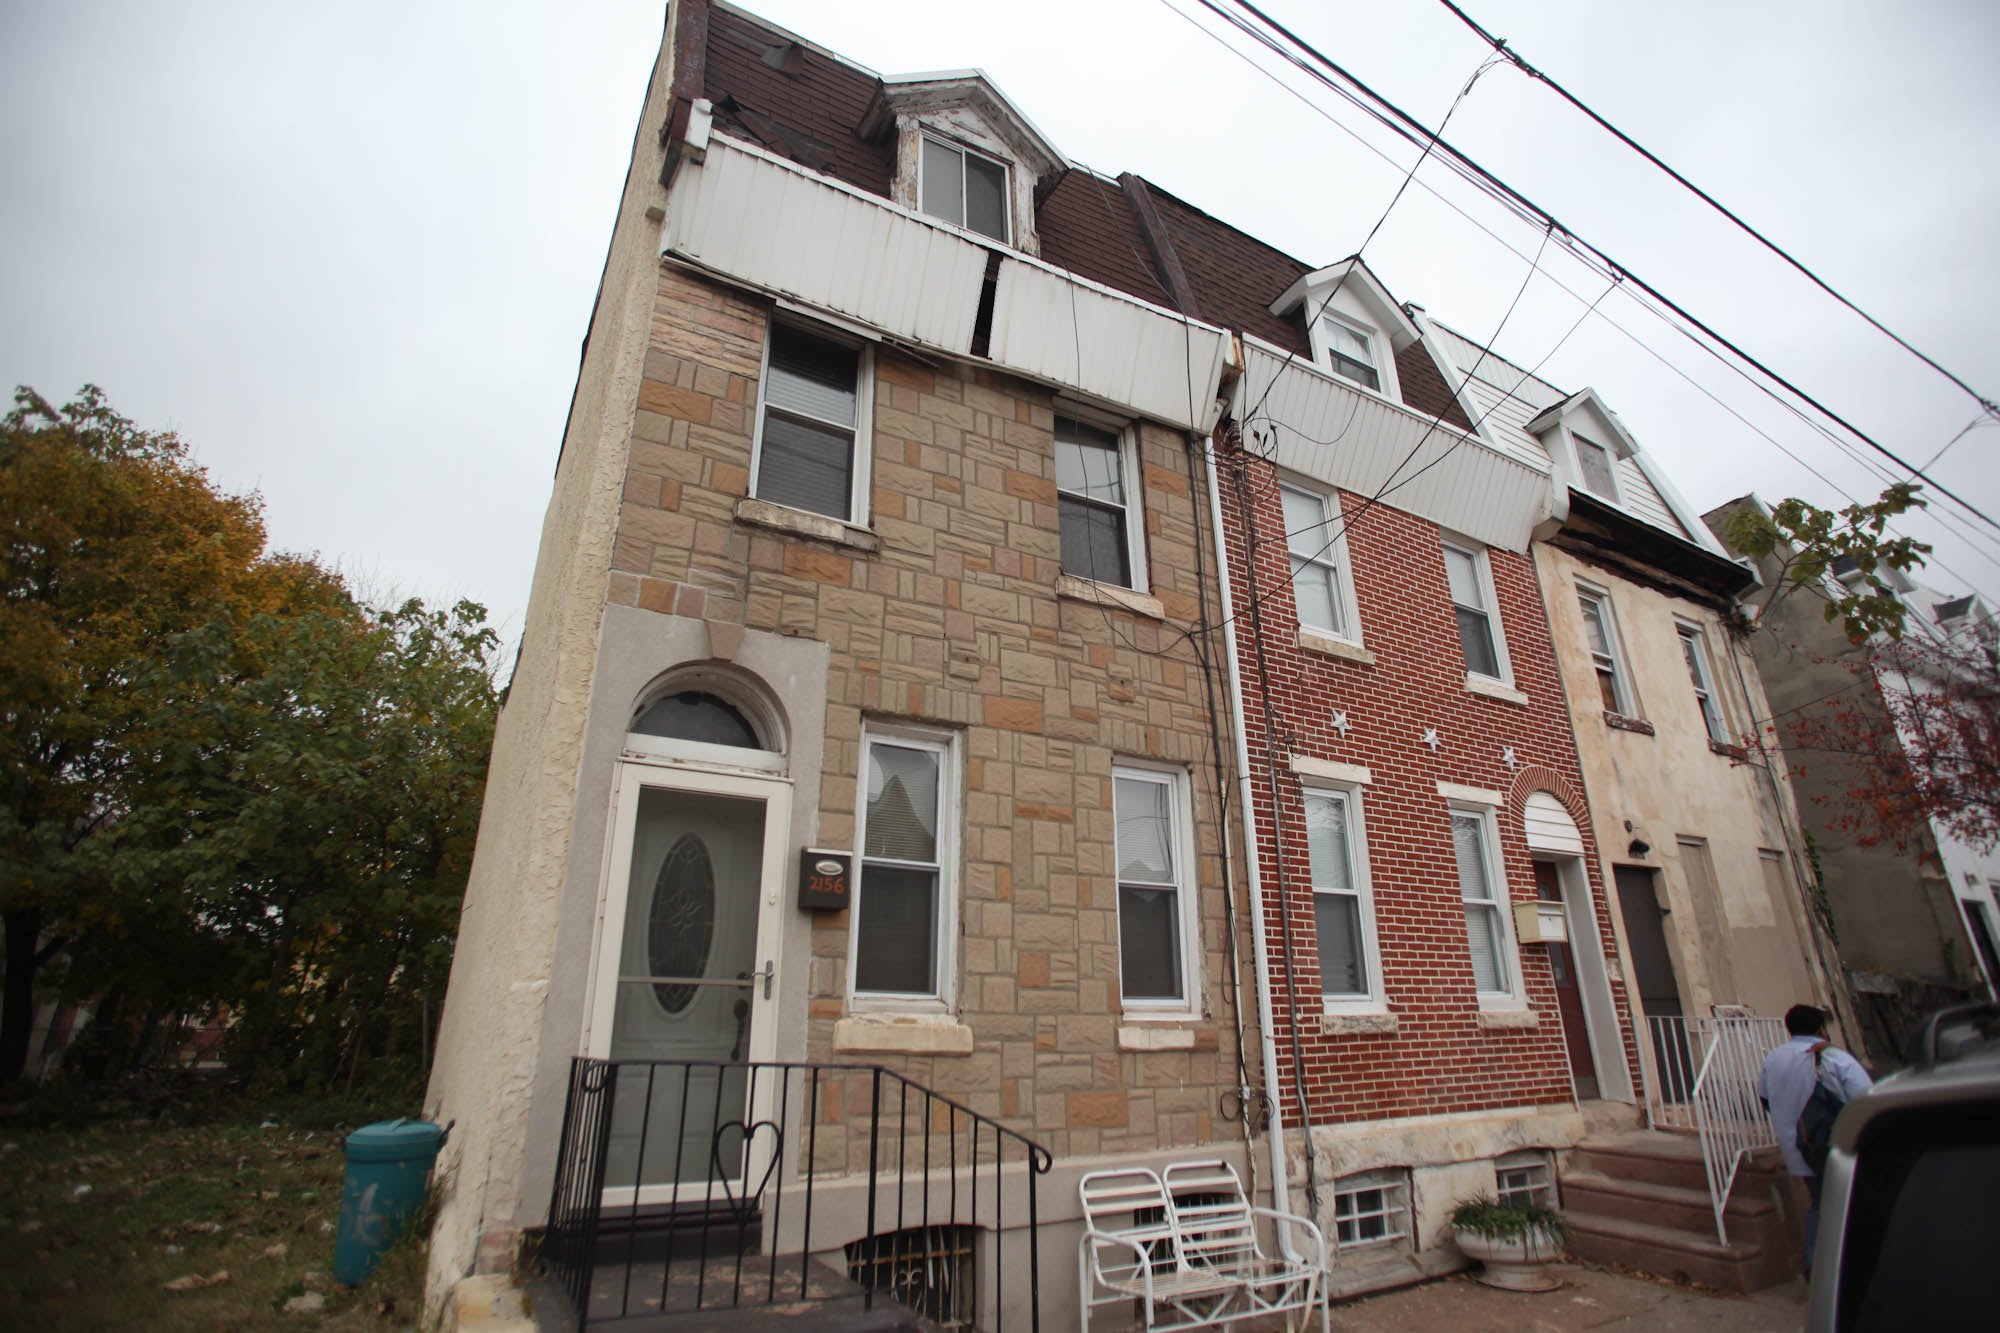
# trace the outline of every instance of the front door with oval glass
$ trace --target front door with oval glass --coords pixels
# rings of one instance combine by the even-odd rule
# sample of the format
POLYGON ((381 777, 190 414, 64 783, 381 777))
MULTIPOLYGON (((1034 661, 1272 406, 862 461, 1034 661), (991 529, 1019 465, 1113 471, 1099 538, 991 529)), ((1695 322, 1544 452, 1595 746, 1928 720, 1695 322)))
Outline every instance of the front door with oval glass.
POLYGON ((604 1182, 607 1195, 642 1202, 680 1198, 744 1178, 746 1141, 760 1116, 744 1063, 770 1055, 771 952, 759 932, 773 881, 766 873, 773 822, 772 785, 742 779, 723 792, 678 786, 679 776, 633 764, 621 774, 618 833, 606 899, 606 930, 591 1051, 617 1062, 604 1182))

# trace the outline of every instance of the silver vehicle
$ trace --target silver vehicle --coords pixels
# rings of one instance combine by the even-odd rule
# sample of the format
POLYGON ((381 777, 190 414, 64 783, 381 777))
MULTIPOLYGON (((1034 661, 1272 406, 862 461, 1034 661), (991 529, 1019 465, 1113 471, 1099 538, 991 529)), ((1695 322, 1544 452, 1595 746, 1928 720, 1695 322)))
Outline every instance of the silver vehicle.
POLYGON ((1870 1333, 1877 1330, 2000 1329, 2000 1122, 2000 1006, 1981 1004, 1945 1010, 1927 1021, 1913 1046, 1913 1063, 1847 1104, 1835 1125, 1824 1179, 1807 1328, 1813 1333, 1870 1333))

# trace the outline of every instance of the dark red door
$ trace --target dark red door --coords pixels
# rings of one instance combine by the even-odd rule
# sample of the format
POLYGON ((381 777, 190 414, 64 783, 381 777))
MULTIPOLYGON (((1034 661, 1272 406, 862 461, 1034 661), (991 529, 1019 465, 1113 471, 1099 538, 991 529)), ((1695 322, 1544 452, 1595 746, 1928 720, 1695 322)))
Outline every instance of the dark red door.
MULTIPOLYGON (((1600 1094, 1572 952, 1568 945, 1551 943, 1546 946, 1554 982, 1559 1012, 1572 1070, 1576 1094, 1579 1099, 1596 1099, 1600 1094)), ((1563 898, 1559 875, 1555 864, 1537 861, 1534 865, 1538 897, 1541 901, 1561 903, 1563 898)))

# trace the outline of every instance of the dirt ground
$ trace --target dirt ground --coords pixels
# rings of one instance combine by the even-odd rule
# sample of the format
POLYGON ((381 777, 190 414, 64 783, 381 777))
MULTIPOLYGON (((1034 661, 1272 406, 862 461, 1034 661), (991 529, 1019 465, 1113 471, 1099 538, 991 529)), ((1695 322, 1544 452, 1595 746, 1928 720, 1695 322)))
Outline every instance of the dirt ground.
POLYGON ((1560 1291, 1538 1294, 1515 1293, 1486 1287, 1462 1275, 1333 1307, 1332 1328, 1338 1333, 1426 1333, 1431 1329, 1456 1333, 1577 1333, 1610 1329, 1622 1333, 1797 1333, 1804 1328, 1807 1289, 1798 1281, 1747 1297, 1585 1266, 1552 1265, 1552 1272, 1566 1284, 1560 1291))

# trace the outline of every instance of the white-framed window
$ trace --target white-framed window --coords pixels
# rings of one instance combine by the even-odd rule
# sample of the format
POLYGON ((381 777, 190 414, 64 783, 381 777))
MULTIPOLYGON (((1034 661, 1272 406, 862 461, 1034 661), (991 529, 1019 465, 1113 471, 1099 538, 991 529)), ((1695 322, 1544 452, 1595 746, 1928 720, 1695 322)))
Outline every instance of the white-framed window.
POLYGON ((1192 1011, 1199 1002, 1193 976, 1195 960, 1193 852, 1186 775, 1176 771, 1120 765, 1113 767, 1114 844, 1122 1003, 1126 1010, 1192 1011))
POLYGON ((1506 1004, 1517 998, 1508 893, 1500 870, 1493 810, 1485 807, 1453 807, 1449 815, 1457 874, 1467 926, 1468 943, 1476 990, 1482 1002, 1506 1004))
POLYGON ((1142 591, 1145 585, 1135 441, 1132 429, 1115 430, 1070 416, 1057 416, 1054 431, 1062 571, 1075 577, 1142 591))
POLYGON ((1487 551, 1481 546, 1446 539, 1442 549, 1466 667, 1469 674, 1506 682, 1508 669, 1487 551))
POLYGON ((1337 498, 1290 485, 1281 485, 1281 501, 1291 559, 1293 592, 1300 625, 1359 643, 1359 628, 1337 498))
POLYGON ((1554 1177, 1548 1153, 1541 1150, 1527 1150, 1505 1155, 1495 1161, 1497 1202, 1505 1206, 1528 1205, 1556 1207, 1554 1177))
POLYGON ((1008 168, 1004 162, 963 146, 927 134, 922 137, 919 194, 921 211, 940 220, 968 229, 1007 244, 1010 238, 1008 168))
POLYGON ((1335 1247, 1341 1251, 1406 1242, 1411 1235, 1408 1172, 1398 1169, 1367 1172, 1341 1178, 1335 1183, 1335 1247))
POLYGON ((1331 372, 1380 393, 1382 385, 1377 339, 1373 331, 1339 317, 1328 311, 1320 314, 1317 324, 1321 360, 1331 372))
POLYGON ((1680 624, 1677 628, 1683 657, 1688 670, 1693 691, 1710 740, 1722 744, 1731 743, 1727 722, 1714 686, 1703 632, 1696 626, 1680 624))
POLYGON ((1636 708, 1622 658, 1622 653, 1610 600, 1605 594, 1584 585, 1578 585, 1578 594, 1586 635, 1586 640, 1597 678, 1603 710, 1623 716, 1636 716, 1636 708))
POLYGON ((1587 491, 1607 501, 1617 504, 1619 497, 1615 474, 1615 459, 1607 448, 1572 432, 1570 437, 1576 454, 1580 480, 1587 491))
POLYGON ((872 346, 814 326, 774 318, 767 338, 752 466, 751 493, 757 499, 850 522, 866 522, 868 424, 871 414, 872 346))
POLYGON ((956 924, 959 805, 957 740, 955 735, 872 724, 864 730, 856 834, 860 849, 850 941, 850 994, 860 1007, 945 1007, 949 1001, 956 924))
POLYGON ((1309 862, 1314 898, 1316 935, 1323 999, 1329 1010, 1380 1008, 1383 1000, 1378 949, 1359 789, 1331 789, 1308 785, 1303 792, 1309 862))

